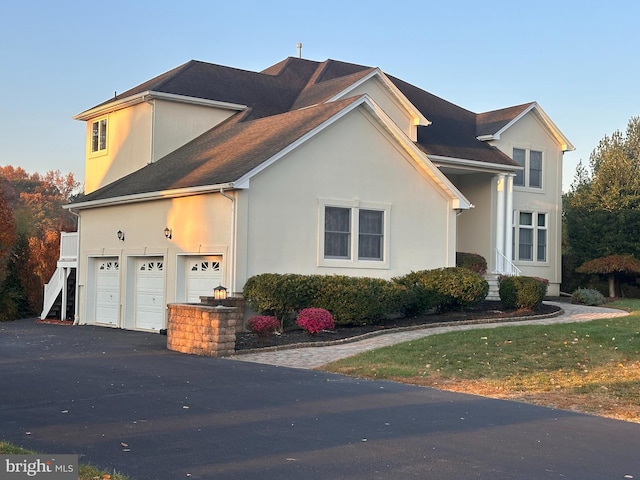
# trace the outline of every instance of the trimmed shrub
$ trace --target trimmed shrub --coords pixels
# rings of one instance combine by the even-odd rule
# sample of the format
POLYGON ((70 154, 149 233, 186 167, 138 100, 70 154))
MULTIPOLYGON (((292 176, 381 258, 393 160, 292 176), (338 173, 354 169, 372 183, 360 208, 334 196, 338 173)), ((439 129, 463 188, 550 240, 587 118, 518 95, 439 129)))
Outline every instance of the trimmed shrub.
POLYGON ((255 311, 264 315, 276 316, 280 321, 283 330, 293 313, 312 304, 312 299, 316 291, 314 284, 314 277, 294 274, 276 274, 267 273, 250 277, 243 288, 243 295, 250 307, 255 311))
POLYGON ((499 293, 502 304, 506 308, 518 308, 531 310, 535 310, 543 301, 547 291, 547 283, 544 279, 522 276, 507 276, 499 278, 499 293))
POLYGON ((466 268, 450 267, 438 269, 412 272, 402 277, 394 278, 395 282, 408 288, 411 292, 405 304, 405 314, 421 314, 433 308, 444 310, 457 307, 463 308, 479 302, 486 298, 489 288, 488 282, 483 279, 481 275, 466 268))
POLYGON ((335 324, 332 314, 323 308, 306 308, 299 312, 296 320, 296 324, 313 335, 313 334, 318 333, 324 330, 332 330, 335 328, 335 324))
POLYGON ((364 325, 374 323, 383 318, 387 315, 398 311, 399 290, 392 283, 385 280, 366 277, 354 277, 335 275, 331 276, 317 276, 317 283, 318 290, 313 301, 313 306, 326 309, 332 313, 335 323, 339 325, 364 325))
POLYGON ((276 331, 280 326, 280 321, 276 317, 272 316, 252 316, 248 321, 249 326, 251 331, 262 337, 267 337, 276 331))
POLYGON ((400 297, 400 306, 399 310, 406 316, 418 316, 424 314, 432 309, 439 308, 445 300, 444 296, 437 291, 426 287, 425 283, 425 279, 428 274, 429 270, 422 270, 424 271, 411 272, 403 276, 391 279, 398 287, 398 293, 400 297))
POLYGON ((485 274, 487 270, 487 263, 485 258, 479 254, 462 252, 456 252, 456 266, 462 268, 466 268, 481 275, 485 274))
POLYGON ((591 289, 577 288, 573 293, 571 297, 571 304, 581 304, 591 306, 596 306, 604 304, 605 300, 604 295, 597 290, 591 289))

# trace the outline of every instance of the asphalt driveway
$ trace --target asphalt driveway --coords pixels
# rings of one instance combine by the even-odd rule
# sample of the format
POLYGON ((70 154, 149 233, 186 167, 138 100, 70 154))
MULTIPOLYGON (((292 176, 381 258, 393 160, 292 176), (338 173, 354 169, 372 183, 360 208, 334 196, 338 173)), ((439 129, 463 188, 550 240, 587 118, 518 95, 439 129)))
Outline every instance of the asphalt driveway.
POLYGON ((166 336, 95 327, 44 325, 25 320, 0 325, 0 438, 45 453, 76 453, 82 461, 125 473, 135 480, 192 479, 472 479, 640 479, 640 425, 538 407, 386 382, 364 381, 315 371, 185 355, 166 350, 166 336))

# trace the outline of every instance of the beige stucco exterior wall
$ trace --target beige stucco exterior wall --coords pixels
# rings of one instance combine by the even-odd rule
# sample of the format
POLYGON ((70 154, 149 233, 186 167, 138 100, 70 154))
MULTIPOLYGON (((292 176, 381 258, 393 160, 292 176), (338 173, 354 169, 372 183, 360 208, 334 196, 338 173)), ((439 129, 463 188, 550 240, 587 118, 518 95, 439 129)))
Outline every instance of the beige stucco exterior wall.
POLYGON ((155 125, 153 161, 157 160, 190 141, 236 113, 236 111, 206 106, 189 104, 163 100, 154 100, 155 110, 154 121, 155 125))
POLYGON ((493 255, 492 245, 495 245, 495 204, 492 193, 495 185, 495 175, 486 173, 469 174, 452 176, 452 181, 475 207, 462 212, 457 218, 457 251, 480 254, 486 259, 488 263, 492 261, 493 255))
POLYGON ((85 193, 89 193, 126 175, 141 168, 149 162, 150 156, 151 108, 149 104, 144 103, 107 114, 87 121, 86 138, 85 187, 85 193), (103 118, 107 118, 107 150, 91 153, 91 135, 92 123, 103 118))
POLYGON ((549 295, 559 295, 559 285, 561 281, 561 243, 562 167, 563 153, 560 146, 534 112, 530 112, 502 134, 500 140, 492 143, 509 156, 513 156, 513 148, 531 149, 543 152, 543 175, 542 188, 528 188, 514 186, 513 203, 513 211, 541 212, 548 214, 548 240, 547 262, 513 261, 522 271, 524 275, 541 277, 550 280, 549 295))
POLYGON ((232 110, 157 99, 141 103, 100 116, 87 121, 86 136, 85 193, 89 193, 143 167, 150 162, 155 161, 200 135, 236 112, 232 110), (92 123, 103 118, 107 118, 107 149, 96 153, 91 153, 90 148, 92 123))
POLYGON ((294 151, 251 179, 250 189, 244 193, 248 196, 247 221, 239 220, 238 232, 244 231, 245 239, 239 238, 239 243, 246 246, 246 270, 238 273, 238 285, 242 284, 246 278, 261 273, 339 274, 388 278, 415 270, 450 266, 455 264, 455 213, 448 198, 419 171, 398 146, 362 108, 345 116, 294 151), (348 202, 351 206, 371 202, 389 205, 389 266, 379 268, 329 267, 319 265, 319 238, 321 234, 321 202, 325 199, 348 202))
POLYGON ((131 328, 123 322, 132 322, 134 272, 129 270, 133 259, 144 257, 162 257, 164 262, 165 286, 165 303, 186 301, 181 296, 179 286, 183 272, 178 270, 184 255, 219 255, 223 257, 223 275, 226 280, 231 274, 229 264, 232 217, 232 202, 218 193, 202 195, 83 210, 80 214, 80 233, 78 293, 79 299, 78 314, 80 323, 94 323, 94 305, 92 295, 95 295, 95 280, 91 266, 95 258, 116 257, 120 264, 120 287, 119 294, 121 327, 131 328), (165 238, 163 230, 168 226, 172 231, 172 239, 165 238), (126 236, 123 242, 116 236, 119 229, 126 236))

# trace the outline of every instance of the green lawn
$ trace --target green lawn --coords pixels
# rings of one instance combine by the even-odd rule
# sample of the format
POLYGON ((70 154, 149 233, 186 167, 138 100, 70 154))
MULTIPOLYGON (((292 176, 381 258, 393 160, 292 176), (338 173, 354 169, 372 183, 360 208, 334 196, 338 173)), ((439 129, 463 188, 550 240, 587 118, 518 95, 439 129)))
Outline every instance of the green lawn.
POLYGON ((627 300, 610 305, 628 309, 632 314, 626 317, 580 323, 532 326, 508 326, 496 328, 454 332, 426 337, 422 339, 368 352, 336 362, 323 368, 328 371, 375 379, 385 379, 503 398, 508 398, 640 422, 640 300, 627 300))

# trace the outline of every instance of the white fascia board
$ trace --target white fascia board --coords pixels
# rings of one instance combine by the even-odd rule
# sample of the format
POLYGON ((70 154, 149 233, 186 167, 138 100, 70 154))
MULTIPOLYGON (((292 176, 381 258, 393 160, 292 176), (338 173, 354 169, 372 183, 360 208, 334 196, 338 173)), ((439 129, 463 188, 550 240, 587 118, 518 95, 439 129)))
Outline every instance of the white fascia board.
POLYGON ((64 205, 62 207, 68 210, 77 210, 118 205, 173 198, 184 197, 209 193, 216 193, 222 190, 229 190, 234 189, 234 183, 223 183, 225 184, 207 185, 203 186, 143 193, 90 201, 64 205))
POLYGON ((461 167, 469 170, 493 172, 512 172, 516 170, 523 170, 523 167, 514 165, 506 165, 459 158, 449 157, 427 154, 427 156, 434 164, 438 166, 461 167))
POLYGON ((105 104, 83 112, 73 117, 73 119, 84 121, 119 110, 151 100, 156 99, 178 102, 238 111, 244 110, 249 107, 244 105, 180 95, 154 91, 150 90, 105 104))
POLYGON ((500 140, 500 135, 531 111, 535 110, 545 126, 551 133, 553 137, 557 140, 561 147, 562 151, 571 151, 576 150, 574 146, 536 102, 533 103, 498 131, 492 135, 482 136, 485 137, 492 137, 490 138, 484 138, 476 137, 480 140, 500 140))
POLYGON ((414 119, 414 126, 427 126, 432 123, 425 117, 387 77, 379 68, 376 68, 367 75, 332 97, 327 101, 330 102, 345 98, 354 90, 366 82, 374 77, 378 77, 382 83, 398 100, 400 104, 410 112, 414 119))

